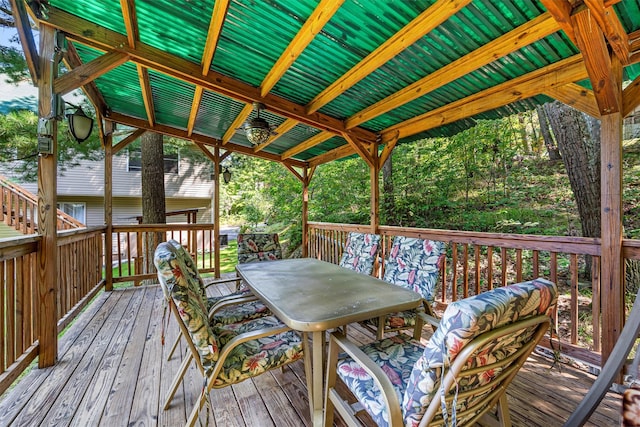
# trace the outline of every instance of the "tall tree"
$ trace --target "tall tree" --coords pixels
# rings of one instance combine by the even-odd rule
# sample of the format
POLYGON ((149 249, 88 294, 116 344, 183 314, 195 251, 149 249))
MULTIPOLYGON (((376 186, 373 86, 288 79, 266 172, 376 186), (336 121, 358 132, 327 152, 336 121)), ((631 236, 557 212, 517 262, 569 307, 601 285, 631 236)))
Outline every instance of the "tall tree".
POLYGON ((544 143, 550 160, 553 161, 561 160, 561 156, 558 148, 550 132, 549 128, 549 124, 545 110, 543 106, 540 105, 536 107, 536 111, 538 115, 540 130, 543 137, 544 143))

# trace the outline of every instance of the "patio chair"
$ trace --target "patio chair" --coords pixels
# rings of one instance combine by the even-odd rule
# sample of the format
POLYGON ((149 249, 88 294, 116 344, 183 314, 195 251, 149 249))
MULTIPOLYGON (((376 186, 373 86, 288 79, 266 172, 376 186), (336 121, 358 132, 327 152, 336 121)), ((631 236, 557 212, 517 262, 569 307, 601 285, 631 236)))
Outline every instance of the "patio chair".
POLYGON ((165 403, 166 410, 192 358, 196 360, 196 364, 205 381, 205 385, 189 417, 186 425, 193 426, 212 388, 225 387, 303 358, 304 340, 273 316, 267 316, 238 323, 223 325, 212 325, 209 321, 205 304, 199 291, 199 287, 173 245, 162 242, 156 249, 154 258, 159 280, 168 299, 172 312, 177 319, 182 333, 186 337, 190 351, 190 357, 185 357, 179 373, 174 380, 165 403))
POLYGON ((379 248, 380 236, 375 234, 362 233, 356 232, 350 232, 347 238, 342 256, 339 263, 340 267, 348 268, 357 272, 369 275, 372 274, 379 248))
POLYGON ((495 289, 469 298, 451 303, 445 311, 438 327, 426 345, 403 334, 358 347, 342 334, 334 332, 330 337, 327 381, 325 397, 325 426, 332 426, 334 409, 351 425, 359 424, 352 407, 340 395, 336 387, 337 376, 357 398, 360 409, 364 408, 379 426, 473 425, 477 422, 509 426, 510 419, 505 392, 507 387, 547 329, 550 323, 550 315, 556 304, 557 290, 555 284, 541 278, 531 281, 495 289))
MULTIPOLYGON (((184 262, 187 272, 198 286, 202 297, 206 304, 208 314, 209 312, 210 323, 215 324, 225 324, 236 323, 244 320, 256 318, 271 314, 267 307, 254 296, 250 293, 248 289, 237 290, 232 293, 220 296, 207 296, 206 288, 224 283, 235 281, 237 278, 216 280, 209 283, 205 284, 199 272, 195 263, 190 255, 178 241, 172 239, 167 242, 175 248, 177 255, 184 262)), ((180 334, 176 339, 167 356, 167 360, 170 360, 179 344, 182 335, 180 334)))
MULTIPOLYGON (((433 308, 435 293, 441 262, 444 255, 445 246, 444 242, 427 240, 402 236, 395 236, 389 254, 385 263, 385 268, 383 280, 395 285, 412 290, 422 295, 424 309, 429 318, 432 325, 437 321, 433 308)), ((408 329, 414 329, 414 339, 420 339, 423 325, 423 317, 417 316, 415 310, 389 314, 363 322, 364 326, 375 333, 378 340, 382 339, 385 332, 393 332, 408 329)))

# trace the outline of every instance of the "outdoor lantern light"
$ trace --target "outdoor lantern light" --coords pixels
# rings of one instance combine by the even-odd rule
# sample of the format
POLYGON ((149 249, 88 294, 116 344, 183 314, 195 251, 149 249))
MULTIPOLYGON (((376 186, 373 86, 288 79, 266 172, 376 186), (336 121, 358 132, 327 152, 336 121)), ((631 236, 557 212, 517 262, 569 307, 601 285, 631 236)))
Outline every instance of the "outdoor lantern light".
POLYGON ((231 178, 231 173, 228 168, 225 167, 223 172, 222 174, 224 183, 227 184, 230 182, 231 178))
POLYGON ((252 145, 259 145, 264 143, 268 140, 270 136, 276 134, 271 129, 271 127, 267 121, 260 117, 260 112, 264 107, 263 103, 255 102, 254 101, 253 106, 256 112, 256 116, 245 123, 244 127, 247 138, 252 145))
POLYGON ((69 130, 74 139, 79 143, 85 141, 90 135, 92 131, 93 123, 93 119, 87 116, 81 108, 76 106, 72 106, 77 110, 72 114, 68 114, 66 115, 68 122, 69 130))

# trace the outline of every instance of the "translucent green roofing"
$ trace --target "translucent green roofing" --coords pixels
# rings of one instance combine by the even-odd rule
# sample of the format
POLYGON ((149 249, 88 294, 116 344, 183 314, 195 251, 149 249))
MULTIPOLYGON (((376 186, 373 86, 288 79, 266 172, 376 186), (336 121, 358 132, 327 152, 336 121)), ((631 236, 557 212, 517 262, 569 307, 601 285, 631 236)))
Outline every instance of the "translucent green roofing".
MULTIPOLYGON (((390 128, 402 127, 412 119, 511 81, 571 57, 579 57, 580 51, 560 27, 531 44, 523 46, 501 57, 490 56, 475 69, 458 78, 420 89, 415 96, 363 121, 356 129, 346 130, 343 121, 390 97, 460 58, 473 58, 476 50, 509 33, 516 33, 528 22, 549 16, 540 0, 474 0, 449 16, 431 31, 419 34, 416 42, 396 49, 392 58, 381 62, 312 113, 307 110, 308 105, 345 74, 357 72, 363 68, 362 61, 390 40, 434 4, 435 0, 392 1, 386 0, 345 0, 325 24, 313 26, 313 36, 279 77, 267 96, 261 97, 259 89, 319 5, 319 0, 230 0, 226 9, 213 58, 206 76, 201 73, 207 44, 213 40, 209 31, 215 4, 214 0, 135 0, 133 21, 128 22, 119 2, 112 0, 50 0, 48 22, 67 33, 83 63, 88 63, 111 50, 131 54, 129 61, 99 76, 94 82, 106 104, 106 112, 151 122, 146 110, 139 68, 148 74, 154 122, 183 135, 188 132, 215 145, 235 125, 227 149, 249 152, 252 148, 240 126, 233 124, 248 102, 261 101, 268 106, 260 115, 274 128, 293 118, 298 122, 259 152, 274 159, 323 131, 330 131, 334 136, 293 156, 295 161, 306 162, 347 144, 341 132, 345 130, 369 142, 390 128), (193 103, 199 81, 206 81, 200 104, 193 103), (191 111, 196 111, 193 128, 189 129, 191 111), (128 46, 133 36, 136 46, 128 46)), ((452 135, 474 125, 476 119, 499 117, 523 111, 550 100, 541 86, 540 91, 507 105, 499 103, 470 117, 425 126, 401 137, 399 144, 423 138, 452 135)), ((640 30, 640 0, 623 0, 612 6, 627 35, 640 30)), ((640 75, 640 66, 633 63, 625 67, 625 79, 633 80, 640 75)), ((592 86, 585 71, 577 83, 587 88, 592 86)), ((443 7, 450 8, 458 2, 451 2, 443 7)), ((412 33, 401 36, 408 41, 412 33)), ((635 61, 640 52, 632 52, 635 61)))

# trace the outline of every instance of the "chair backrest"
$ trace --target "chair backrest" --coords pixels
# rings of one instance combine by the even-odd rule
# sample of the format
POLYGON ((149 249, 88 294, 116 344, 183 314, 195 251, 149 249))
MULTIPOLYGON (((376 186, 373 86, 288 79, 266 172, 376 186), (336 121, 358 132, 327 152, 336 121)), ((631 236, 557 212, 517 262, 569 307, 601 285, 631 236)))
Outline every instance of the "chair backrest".
POLYGON ((494 406, 501 397, 509 383, 547 329, 551 313, 556 305, 557 291, 556 285, 542 278, 504 287, 451 303, 445 311, 438 328, 426 345, 423 355, 415 364, 403 398, 403 414, 406 425, 427 424, 437 419, 451 417, 452 426, 454 417, 460 425, 473 425, 478 417, 494 406), (441 398, 443 394, 449 399, 454 399, 455 408, 451 409, 451 400, 447 404, 447 411, 442 411, 441 398))
POLYGON ((426 301, 433 303, 435 295, 435 290, 439 274, 439 269, 445 248, 444 242, 401 236, 395 236, 389 254, 385 262, 383 280, 406 288, 421 294, 426 301))
POLYGON ((349 232, 339 265, 342 267, 348 268, 357 272, 369 275, 372 273, 374 265, 379 248, 380 236, 375 234, 362 233, 356 232, 349 232))
POLYGON ((282 253, 278 235, 277 233, 243 233, 237 235, 238 255, 238 263, 242 264, 246 263, 282 259, 282 253))
POLYGON ((172 243, 166 242, 158 245, 154 255, 154 263, 157 269, 159 280, 164 292, 172 301, 175 305, 174 313, 178 313, 184 327, 191 338, 188 342, 193 352, 200 356, 199 363, 204 372, 209 372, 219 357, 219 346, 215 336, 210 328, 206 306, 201 295, 201 289, 199 284, 190 273, 185 264, 184 259, 172 243))
POLYGON ((201 292, 202 298, 206 300, 206 289, 204 285, 204 282, 197 268, 197 266, 190 254, 186 250, 179 242, 173 239, 171 239, 166 242, 171 245, 175 248, 177 257, 183 261, 188 273, 192 278, 199 285, 201 292))

